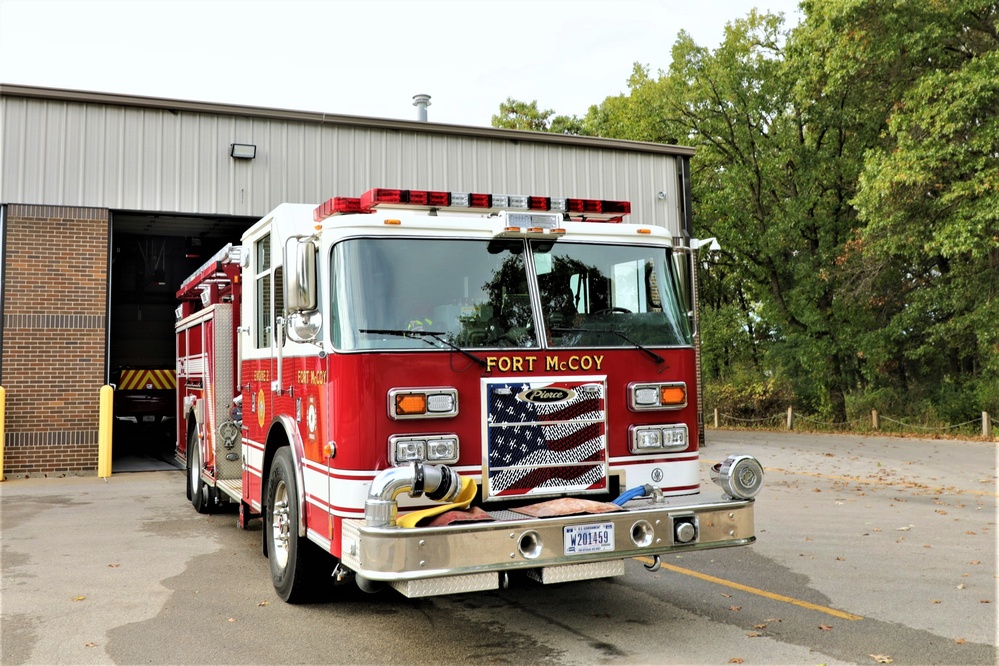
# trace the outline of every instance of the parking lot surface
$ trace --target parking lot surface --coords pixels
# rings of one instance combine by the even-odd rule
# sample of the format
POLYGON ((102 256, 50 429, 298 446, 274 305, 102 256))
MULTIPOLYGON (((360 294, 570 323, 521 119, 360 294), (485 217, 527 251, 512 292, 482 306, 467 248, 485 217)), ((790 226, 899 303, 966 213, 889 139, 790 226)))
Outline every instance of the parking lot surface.
POLYGON ((672 555, 652 574, 639 561, 629 562, 624 577, 551 586, 522 586, 493 592, 410 600, 393 593, 349 596, 323 604, 290 607, 275 598, 260 547, 260 523, 239 531, 233 513, 197 515, 184 497, 184 474, 179 470, 119 473, 106 480, 90 477, 15 480, 0 483, 0 661, 4 664, 244 664, 283 663, 397 664, 504 663, 586 664, 831 663, 996 664, 996 443, 710 430, 702 457, 706 492, 715 492, 705 474, 711 463, 734 451, 757 455, 768 477, 756 507, 757 543, 749 547, 672 555))

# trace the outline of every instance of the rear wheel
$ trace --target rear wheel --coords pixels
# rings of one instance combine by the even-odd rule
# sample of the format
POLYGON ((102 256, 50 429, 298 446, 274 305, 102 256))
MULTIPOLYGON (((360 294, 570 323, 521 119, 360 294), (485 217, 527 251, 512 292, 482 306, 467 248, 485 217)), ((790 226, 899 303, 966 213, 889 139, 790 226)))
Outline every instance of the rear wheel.
POLYGON ((188 481, 187 495, 195 509, 200 513, 209 513, 211 509, 216 503, 216 491, 205 484, 201 476, 201 461, 200 448, 196 430, 192 429, 188 441, 187 457, 188 463, 188 481))
POLYGON ((194 492, 194 486, 192 474, 192 469, 198 469, 192 463, 193 447, 191 443, 191 436, 189 434, 186 452, 186 466, 187 480, 185 484, 186 490, 186 496, 189 501, 192 500, 194 492))
POLYGON ((279 597, 289 603, 301 603, 318 600, 329 592, 332 582, 330 575, 336 560, 306 538, 298 535, 300 516, 299 497, 294 470, 294 463, 289 447, 283 447, 275 454, 268 479, 267 502, 264 525, 264 536, 274 587, 279 597))

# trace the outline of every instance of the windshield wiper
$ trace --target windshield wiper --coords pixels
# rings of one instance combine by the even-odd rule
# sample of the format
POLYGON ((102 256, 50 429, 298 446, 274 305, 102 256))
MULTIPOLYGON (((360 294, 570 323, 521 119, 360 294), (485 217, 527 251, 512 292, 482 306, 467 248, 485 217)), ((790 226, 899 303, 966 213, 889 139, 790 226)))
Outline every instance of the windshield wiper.
POLYGON ((487 364, 485 360, 467 351, 444 337, 447 333, 443 331, 407 330, 406 329, 359 329, 359 333, 366 333, 380 335, 391 335, 416 339, 424 341, 428 344, 432 344, 427 338, 431 338, 474 361, 484 368, 487 364))
POLYGON ((630 338, 620 330, 597 328, 569 327, 551 327, 552 332, 571 333, 579 332, 602 333, 610 333, 616 335, 651 357, 655 361, 657 365, 665 362, 665 359, 651 350, 630 338))

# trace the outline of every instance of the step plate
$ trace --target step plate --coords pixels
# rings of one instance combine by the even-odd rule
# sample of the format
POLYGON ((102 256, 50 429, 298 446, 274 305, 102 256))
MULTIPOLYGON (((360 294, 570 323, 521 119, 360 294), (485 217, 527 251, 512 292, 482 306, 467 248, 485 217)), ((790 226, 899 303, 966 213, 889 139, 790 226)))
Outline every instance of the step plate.
POLYGON ((543 584, 553 584, 623 575, 625 571, 625 564, 623 560, 616 560, 612 561, 585 563, 547 567, 529 570, 528 577, 543 584))
POLYGON ((435 596, 476 591, 499 589, 499 576, 497 572, 485 573, 455 576, 450 576, 390 582, 391 586, 408 598, 435 596))

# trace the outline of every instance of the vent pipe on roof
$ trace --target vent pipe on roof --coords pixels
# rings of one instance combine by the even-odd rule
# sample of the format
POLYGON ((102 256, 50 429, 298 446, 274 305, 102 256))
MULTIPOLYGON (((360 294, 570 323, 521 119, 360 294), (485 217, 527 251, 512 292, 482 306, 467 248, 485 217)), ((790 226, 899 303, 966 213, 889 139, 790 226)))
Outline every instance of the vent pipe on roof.
POLYGON ((426 94, 418 94, 413 96, 413 105, 417 107, 417 119, 421 122, 428 122, 427 109, 431 104, 430 102, 431 96, 426 94))

